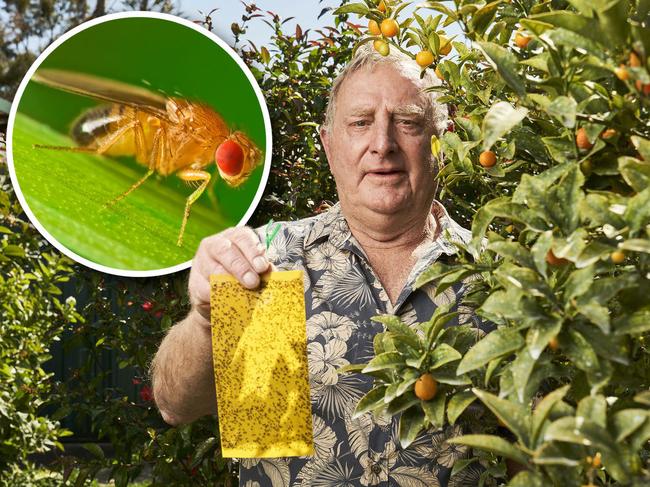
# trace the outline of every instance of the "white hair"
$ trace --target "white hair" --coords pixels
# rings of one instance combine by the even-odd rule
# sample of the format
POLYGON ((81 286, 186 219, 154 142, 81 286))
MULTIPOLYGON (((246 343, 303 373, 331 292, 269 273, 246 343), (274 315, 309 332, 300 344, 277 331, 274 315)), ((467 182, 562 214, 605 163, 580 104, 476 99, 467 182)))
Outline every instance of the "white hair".
MULTIPOLYGON (((353 57, 345 66, 335 79, 331 88, 323 126, 324 130, 329 132, 332 126, 336 107, 336 100, 342 84, 352 74, 362 69, 370 69, 379 64, 385 64, 395 67, 402 75, 411 80, 423 90, 432 86, 439 86, 442 82, 433 74, 431 69, 426 69, 421 78, 421 69, 414 60, 396 48, 391 49, 387 56, 382 56, 368 43, 360 45, 353 57)), ((440 93, 430 90, 426 95, 426 119, 434 128, 436 135, 441 136, 446 131, 448 114, 446 105, 437 102, 440 93)))

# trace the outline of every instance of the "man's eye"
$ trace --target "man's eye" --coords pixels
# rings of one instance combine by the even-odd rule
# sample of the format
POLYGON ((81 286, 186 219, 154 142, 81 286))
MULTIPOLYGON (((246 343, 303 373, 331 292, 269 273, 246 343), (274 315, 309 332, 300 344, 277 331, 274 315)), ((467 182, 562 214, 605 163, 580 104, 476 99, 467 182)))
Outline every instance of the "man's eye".
POLYGON ((401 119, 403 120, 399 120, 399 122, 401 125, 408 126, 413 126, 418 125, 418 122, 414 120, 410 119, 401 119))
POLYGON ((356 127, 363 127, 367 125, 369 123, 365 120, 357 120, 352 122, 352 125, 356 127))

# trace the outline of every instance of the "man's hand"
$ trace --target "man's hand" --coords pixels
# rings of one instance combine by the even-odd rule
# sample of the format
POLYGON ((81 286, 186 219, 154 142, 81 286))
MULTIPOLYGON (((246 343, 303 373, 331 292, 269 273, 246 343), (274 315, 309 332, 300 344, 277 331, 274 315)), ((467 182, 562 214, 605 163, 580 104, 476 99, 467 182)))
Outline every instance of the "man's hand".
POLYGON ((210 288, 209 275, 214 274, 229 274, 236 278, 243 286, 252 289, 257 287, 260 282, 259 275, 269 270, 270 265, 264 254, 264 247, 253 230, 248 227, 236 227, 207 238, 202 241, 193 260, 188 289, 191 303, 193 308, 204 320, 204 325, 209 326, 210 318, 210 288))
POLYGON ((202 241, 193 260, 188 289, 192 310, 186 318, 172 327, 161 344, 152 363, 152 378, 155 401, 165 421, 174 425, 190 422, 204 415, 216 413, 216 397, 213 370, 210 322, 210 285, 209 278, 211 274, 231 274, 247 288, 256 288, 260 282, 259 274, 270 270, 270 265, 264 254, 264 248, 251 227, 229 228, 202 241))

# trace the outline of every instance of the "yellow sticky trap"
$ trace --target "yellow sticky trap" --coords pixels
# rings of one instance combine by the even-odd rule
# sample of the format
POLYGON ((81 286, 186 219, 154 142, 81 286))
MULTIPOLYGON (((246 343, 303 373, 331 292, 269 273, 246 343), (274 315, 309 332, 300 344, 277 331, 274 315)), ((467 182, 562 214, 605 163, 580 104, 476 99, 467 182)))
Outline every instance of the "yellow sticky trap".
POLYGON ((223 457, 252 458, 301 456, 309 456, 314 454, 307 357, 305 312, 302 271, 272 272, 263 276, 260 289, 249 290, 240 285, 233 277, 225 275, 211 275, 211 313, 213 358, 222 449, 223 457))

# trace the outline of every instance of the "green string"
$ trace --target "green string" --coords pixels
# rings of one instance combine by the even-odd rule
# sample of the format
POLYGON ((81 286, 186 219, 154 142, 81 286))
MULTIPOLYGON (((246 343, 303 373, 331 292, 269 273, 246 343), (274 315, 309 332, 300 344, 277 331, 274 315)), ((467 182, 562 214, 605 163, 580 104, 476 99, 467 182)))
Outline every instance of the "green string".
POLYGON ((266 241, 266 249, 268 250, 272 241, 275 238, 281 227, 281 226, 278 222, 272 229, 271 226, 274 222, 273 219, 270 219, 266 227, 266 235, 265 239, 266 241))

